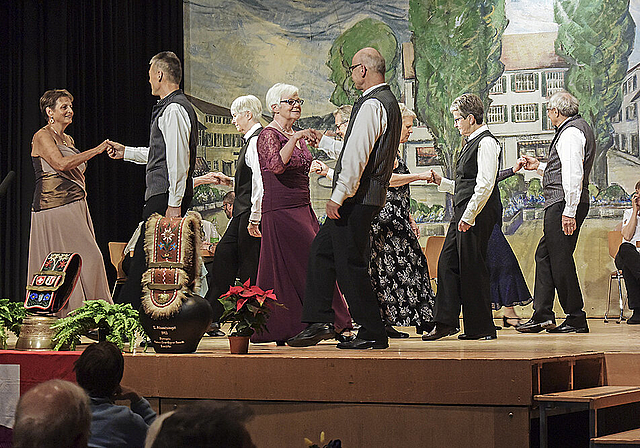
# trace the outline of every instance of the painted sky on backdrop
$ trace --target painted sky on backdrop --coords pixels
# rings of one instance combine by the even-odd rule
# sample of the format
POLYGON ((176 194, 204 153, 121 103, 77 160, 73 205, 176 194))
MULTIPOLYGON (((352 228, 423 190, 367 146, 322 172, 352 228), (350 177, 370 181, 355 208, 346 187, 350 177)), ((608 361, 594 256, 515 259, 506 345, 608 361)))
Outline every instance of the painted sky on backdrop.
MULTIPOLYGON (((360 20, 370 17, 383 21, 391 27, 401 43, 411 40, 408 25, 408 0, 207 0, 185 0, 185 40, 187 56, 185 78, 187 91, 198 98, 228 107, 231 101, 239 95, 253 93, 262 100, 268 88, 276 82, 292 83, 300 87, 300 95, 314 100, 305 104, 303 116, 325 114, 335 108, 328 100, 335 85, 328 81, 330 73, 326 63, 331 45, 340 34, 360 20)), ((553 20, 553 0, 507 0, 507 15, 510 21, 505 33, 510 34, 558 30, 553 20)), ((630 59, 630 67, 640 62, 640 41, 636 32, 636 44, 630 59)), ((636 23, 640 18, 640 0, 631 0, 631 12, 636 23)))

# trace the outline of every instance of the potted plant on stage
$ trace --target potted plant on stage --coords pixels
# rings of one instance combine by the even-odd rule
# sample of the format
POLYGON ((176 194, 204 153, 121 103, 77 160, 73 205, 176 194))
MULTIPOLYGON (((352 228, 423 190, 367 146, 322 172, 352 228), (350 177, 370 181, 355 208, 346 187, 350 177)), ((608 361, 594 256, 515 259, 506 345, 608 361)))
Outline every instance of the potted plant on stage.
POLYGON ((17 336, 19 335, 22 322, 28 313, 21 302, 13 302, 5 298, 0 299, 0 349, 7 349, 8 330, 12 332, 17 336))
POLYGON ((243 284, 239 283, 218 299, 224 307, 224 312, 221 318, 221 322, 230 322, 229 340, 231 353, 247 353, 250 336, 255 332, 260 333, 266 329, 266 323, 273 306, 285 306, 277 302, 273 289, 265 291, 247 281, 243 284))
POLYGON ((134 352, 136 340, 143 337, 144 331, 139 321, 139 312, 133 309, 130 304, 110 304, 104 300, 85 301, 83 306, 73 311, 67 316, 58 320, 52 327, 56 332, 53 338, 55 343, 54 350, 68 349, 75 350, 76 345, 80 342, 81 336, 86 334, 91 330, 97 329, 99 340, 106 340, 113 343, 123 350, 127 341, 129 345, 129 351, 134 352))

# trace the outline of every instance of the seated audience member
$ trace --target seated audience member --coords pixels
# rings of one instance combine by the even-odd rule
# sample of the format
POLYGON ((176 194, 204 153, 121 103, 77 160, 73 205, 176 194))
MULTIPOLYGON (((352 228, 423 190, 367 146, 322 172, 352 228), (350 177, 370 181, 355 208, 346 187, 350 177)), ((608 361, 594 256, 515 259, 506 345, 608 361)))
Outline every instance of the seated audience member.
POLYGON ((90 432, 91 414, 88 397, 80 387, 70 382, 61 380, 50 380, 34 387, 28 391, 20 398, 16 410, 15 423, 13 435, 13 448, 86 448, 90 432))
POLYGON ((616 267, 622 271, 627 291, 628 303, 629 308, 633 310, 633 316, 627 320, 627 324, 640 324, 640 245, 640 223, 638 217, 640 210, 640 181, 635 184, 635 190, 631 198, 632 208, 624 211, 622 226, 622 232, 623 240, 615 260, 616 267))
POLYGON ((213 448, 255 448, 250 435, 244 425, 252 416, 252 411, 246 406, 239 403, 219 403, 208 401, 203 401, 195 404, 179 408, 163 421, 154 441, 150 448, 202 447, 213 448))
POLYGON ((99 448, 116 447, 120 448, 129 447, 143 447, 149 425, 155 420, 156 414, 151 408, 149 402, 134 391, 120 385, 124 370, 124 359, 119 349, 112 343, 105 341, 88 346, 75 363, 76 381, 89 394, 92 415, 91 424, 91 435, 88 446, 99 448), (131 408, 114 404, 114 400, 129 400, 131 408))

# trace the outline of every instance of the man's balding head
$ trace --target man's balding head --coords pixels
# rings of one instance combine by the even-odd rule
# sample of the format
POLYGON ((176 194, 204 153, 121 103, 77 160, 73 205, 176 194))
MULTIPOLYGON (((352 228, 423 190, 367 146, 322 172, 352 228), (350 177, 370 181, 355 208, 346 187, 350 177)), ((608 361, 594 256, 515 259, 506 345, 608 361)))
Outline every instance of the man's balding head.
POLYGON ((358 51, 354 56, 352 60, 352 71, 351 76, 356 89, 364 91, 371 87, 385 82, 385 74, 386 70, 384 57, 375 48, 367 47, 358 51))
POLYGON ((358 63, 362 63, 366 68, 384 76, 386 72, 385 60, 378 50, 369 46, 358 51, 354 57, 354 61, 358 56, 358 63))
POLYGON ((67 381, 59 380, 51 380, 40 384, 29 390, 20 398, 16 410, 15 423, 13 435, 13 447, 18 448, 86 448, 90 433, 91 413, 89 399, 85 392, 78 386, 67 381))

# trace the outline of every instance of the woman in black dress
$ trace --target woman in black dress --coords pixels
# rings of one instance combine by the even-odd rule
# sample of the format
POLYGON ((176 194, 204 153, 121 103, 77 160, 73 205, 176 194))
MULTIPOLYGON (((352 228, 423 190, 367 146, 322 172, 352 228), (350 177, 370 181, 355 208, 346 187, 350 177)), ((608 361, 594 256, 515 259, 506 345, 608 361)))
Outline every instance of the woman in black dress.
MULTIPOLYGON (((372 222, 371 231, 371 253, 370 272, 373 288, 377 295, 383 320, 389 337, 394 338, 408 338, 409 334, 395 330, 392 326, 415 326, 418 333, 431 331, 435 296, 430 283, 427 261, 418 240, 419 228, 410 213, 410 199, 409 182, 430 179, 430 172, 411 174, 403 160, 398 156, 390 183, 384 207, 372 222)), ((400 104, 402 115, 402 130, 400 143, 405 143, 413 131, 412 126, 416 115, 404 105, 400 104)))

